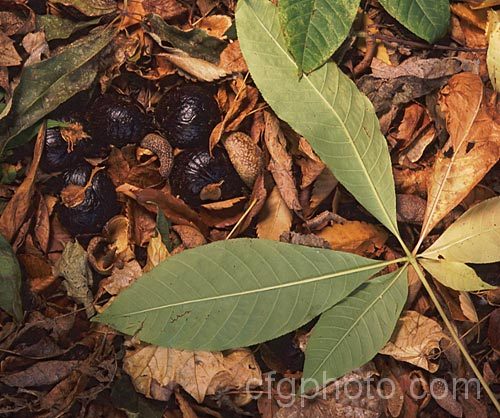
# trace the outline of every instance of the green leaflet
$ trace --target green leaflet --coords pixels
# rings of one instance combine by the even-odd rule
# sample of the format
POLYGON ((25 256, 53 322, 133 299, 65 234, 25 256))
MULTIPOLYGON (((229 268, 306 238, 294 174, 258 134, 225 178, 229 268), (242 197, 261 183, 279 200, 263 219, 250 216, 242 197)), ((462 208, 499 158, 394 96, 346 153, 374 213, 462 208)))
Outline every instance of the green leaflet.
POLYGON ((388 263, 364 258, 351 254, 257 239, 236 239, 217 242, 183 252, 169 258, 119 294, 111 306, 95 318, 99 322, 103 322, 126 334, 137 336, 140 340, 159 345, 186 349, 207 350, 219 350, 251 345, 268 340, 296 329, 344 298, 388 263))
POLYGON ((430 43, 434 42, 446 34, 450 23, 450 9, 448 0, 379 0, 384 9, 403 25, 416 35, 430 43))
POLYGON ((466 263, 491 263, 500 261, 500 196, 483 201, 467 211, 456 221, 448 228, 444 232, 421 256, 426 258, 435 259, 443 258, 450 261, 456 261, 466 263))
POLYGON ((303 392, 322 386, 329 380, 339 377, 372 359, 390 338, 407 298, 407 270, 406 266, 395 272, 378 277, 365 283, 349 296, 322 314, 321 318, 315 326, 307 345, 302 387, 303 392))
POLYGON ((76 22, 70 19, 67 19, 54 15, 45 14, 47 15, 36 15, 36 25, 38 30, 43 30, 46 36, 46 40, 49 41, 56 39, 67 39, 75 32, 81 29, 98 24, 100 19, 95 19, 87 21, 76 22))
POLYGON ((142 27, 147 31, 160 46, 164 46, 164 42, 170 43, 174 47, 180 49, 193 57, 203 59, 215 63, 219 61, 220 54, 227 45, 225 42, 215 37, 208 35, 206 31, 196 28, 188 31, 184 31, 172 25, 167 24, 161 17, 155 14, 150 14, 145 17, 142 27))
POLYGON ((472 268, 463 263, 454 261, 442 260, 435 260, 419 259, 419 263, 437 280, 444 285, 458 291, 477 291, 495 289, 495 287, 488 284, 480 279, 472 268))
POLYGON ((282 27, 288 47, 294 57, 300 72, 309 73, 323 64, 343 42, 346 38, 356 15, 360 0, 279 0, 279 9, 282 27))
POLYGON ((279 22, 277 8, 266 0, 240 0, 236 14, 237 30, 242 51, 253 79, 266 100, 279 117, 289 123, 293 129, 306 138, 323 161, 333 172, 335 176, 355 197, 359 202, 393 233, 398 236, 396 217, 394 183, 386 140, 380 131, 378 120, 368 99, 360 93, 352 81, 340 71, 334 63, 328 63, 309 75, 298 78, 298 67, 286 49, 279 22))
POLYGON ((0 121, 0 155, 7 142, 25 129, 31 126, 50 112, 77 93, 90 87, 97 74, 99 61, 94 58, 110 43, 115 34, 115 29, 111 27, 103 30, 96 30, 86 37, 72 43, 57 55, 33 65, 24 68, 21 74, 20 82, 14 91, 12 99, 2 114, 3 118, 0 121))
POLYGON ((23 312, 21 298, 21 273, 18 261, 9 244, 1 234, 0 237, 0 265, 2 266, 0 270, 0 308, 4 309, 9 314, 18 322, 23 321, 23 312))

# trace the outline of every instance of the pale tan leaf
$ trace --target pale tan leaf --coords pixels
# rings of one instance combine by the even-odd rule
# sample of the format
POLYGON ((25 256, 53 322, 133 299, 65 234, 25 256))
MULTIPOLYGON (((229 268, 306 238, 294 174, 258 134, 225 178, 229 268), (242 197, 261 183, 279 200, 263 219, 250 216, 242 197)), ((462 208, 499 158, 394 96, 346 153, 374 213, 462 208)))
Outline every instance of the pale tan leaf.
POLYGON ((123 367, 126 373, 130 376, 137 391, 150 398, 165 401, 169 399, 176 384, 180 385, 195 399, 201 403, 207 395, 215 395, 218 391, 231 389, 236 390, 245 388, 248 382, 248 387, 254 387, 261 384, 260 368, 249 350, 236 350, 226 356, 219 352, 188 351, 150 345, 140 345, 126 352, 123 367))
POLYGON ((440 340, 449 338, 443 332, 441 326, 435 321, 422 315, 415 311, 405 311, 398 321, 398 323, 391 339, 379 353, 389 355, 397 360, 404 361, 425 369, 433 373, 438 370, 438 365, 430 361, 440 349, 440 340))
POLYGON ((158 234, 150 239, 147 249, 147 262, 144 268, 145 273, 151 270, 159 264, 160 262, 165 260, 169 255, 169 253, 165 245, 162 241, 161 234, 157 233, 158 234))
POLYGON ((487 64, 490 80, 493 86, 497 92, 500 92, 500 11, 488 10, 488 22, 487 35, 489 43, 487 54, 487 64))
POLYGON ((275 186, 267 199, 265 204, 259 216, 259 221, 257 225, 257 234, 259 238, 279 241, 281 234, 289 231, 292 223, 293 215, 283 199, 277 186, 275 186))
POLYGON ((471 299, 470 295, 466 292, 460 292, 459 297, 460 306, 465 317, 471 321, 472 322, 477 323, 479 322, 479 318, 473 302, 471 299))
POLYGON ((440 100, 441 108, 446 117, 447 127, 450 137, 448 141, 437 157, 428 186, 428 203, 421 233, 420 242, 437 224, 446 215, 461 202, 499 159, 500 139, 500 124, 491 115, 495 115, 496 109, 489 109, 484 98, 483 86, 480 76, 470 73, 462 73, 452 77, 446 87, 442 90, 440 100))

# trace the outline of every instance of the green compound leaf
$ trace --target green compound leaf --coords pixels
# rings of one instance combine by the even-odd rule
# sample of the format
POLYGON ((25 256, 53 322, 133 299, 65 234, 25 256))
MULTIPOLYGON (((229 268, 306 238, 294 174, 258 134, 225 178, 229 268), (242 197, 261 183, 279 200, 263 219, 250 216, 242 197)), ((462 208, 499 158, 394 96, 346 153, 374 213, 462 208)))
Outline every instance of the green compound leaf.
POLYGON ((306 138, 323 161, 333 172, 337 179, 354 195, 357 200, 394 234, 398 236, 396 217, 394 183, 387 143, 379 128, 379 123, 372 105, 348 77, 343 74, 334 63, 328 63, 313 73, 298 78, 298 68, 286 47, 280 29, 277 8, 266 0, 241 0, 236 14, 237 30, 241 48, 253 79, 266 100, 279 117, 289 123, 293 129, 306 138))
POLYGON ((111 306, 95 319, 99 322, 103 322, 126 334, 135 335, 143 341, 159 345, 186 349, 207 350, 220 350, 243 346, 248 346, 274 338, 296 329, 344 298, 388 263, 364 258, 351 254, 257 239, 237 239, 217 242, 182 252, 169 258, 119 294, 111 306))
POLYGON ((387 12, 413 33, 430 43, 434 42, 444 36, 447 32, 450 22, 450 8, 448 0, 380 0, 380 2, 387 12))
POLYGON ((330 57, 346 38, 356 15, 360 0, 280 0, 279 9, 282 26, 288 48, 294 57, 300 71, 309 73, 323 64, 330 57))
POLYGON ((435 259, 439 259, 443 258, 449 261, 456 261, 466 263, 491 263, 500 261, 500 197, 496 197, 484 201, 476 205, 467 211, 444 232, 421 256, 426 258, 435 259))
POLYGON ((21 273, 19 264, 15 255, 10 245, 1 234, 0 237, 0 265, 2 266, 0 269, 0 308, 4 310, 13 317, 17 322, 21 322, 23 319, 23 312, 21 298, 21 273))
POLYGON ((407 298, 407 270, 406 266, 395 272, 378 277, 365 283, 349 296, 322 314, 321 318, 315 326, 307 345, 302 387, 303 392, 325 385, 329 380, 337 378, 371 360, 390 338, 407 298))

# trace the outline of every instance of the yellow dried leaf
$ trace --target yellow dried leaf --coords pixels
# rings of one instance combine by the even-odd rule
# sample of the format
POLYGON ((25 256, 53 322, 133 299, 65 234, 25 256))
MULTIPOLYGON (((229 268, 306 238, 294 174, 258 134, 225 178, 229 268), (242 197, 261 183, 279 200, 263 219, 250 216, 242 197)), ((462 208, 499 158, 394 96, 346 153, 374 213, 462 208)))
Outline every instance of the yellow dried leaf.
POLYGON ((283 199, 277 186, 276 185, 267 199, 259 217, 259 222, 257 225, 257 234, 259 238, 279 241, 280 235, 284 232, 290 231, 293 215, 283 199))

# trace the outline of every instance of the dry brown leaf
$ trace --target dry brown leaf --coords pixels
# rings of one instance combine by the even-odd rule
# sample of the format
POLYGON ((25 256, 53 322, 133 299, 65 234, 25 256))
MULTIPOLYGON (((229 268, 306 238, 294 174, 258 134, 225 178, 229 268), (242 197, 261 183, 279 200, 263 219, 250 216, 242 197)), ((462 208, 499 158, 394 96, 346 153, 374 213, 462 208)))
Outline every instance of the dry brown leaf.
POLYGON ((120 25, 120 28, 125 28, 132 25, 140 23, 147 14, 153 13, 161 16, 165 20, 170 20, 186 14, 188 11, 187 7, 177 0, 132 0, 123 3, 127 5, 127 7, 123 14, 124 17, 120 25))
POLYGON ((329 242, 321 238, 314 234, 302 234, 298 233, 291 231, 293 232, 286 232, 281 234, 280 239, 281 242, 289 243, 297 245, 302 245, 316 248, 320 248, 331 249, 329 242))
POLYGON ((423 222, 426 205, 426 201, 420 197, 416 195, 410 194, 397 194, 396 196, 397 218, 398 222, 405 222, 409 223, 420 224, 423 222))
POLYGON ((371 255, 383 246, 388 237, 387 232, 378 226, 358 221, 348 221, 342 224, 338 223, 327 227, 317 234, 319 236, 329 242, 333 250, 344 251, 366 256, 371 255))
POLYGON ((162 241, 161 233, 157 233, 156 236, 151 238, 148 245, 147 250, 147 262, 144 268, 144 274, 150 271, 169 256, 169 253, 165 245, 162 241))
POLYGON ((231 26, 232 25, 232 21, 230 17, 225 15, 210 15, 202 18, 196 22, 194 26, 207 32, 211 36, 221 39, 227 38, 224 35, 231 26))
POLYGON ((51 286, 56 281, 57 277, 54 276, 51 266, 45 258, 32 254, 19 254, 18 258, 23 268, 30 291, 37 293, 41 293, 51 286))
POLYGON ((239 77, 232 81, 231 86, 232 92, 219 91, 219 96, 224 93, 228 102, 226 103, 227 111, 222 121, 216 125, 210 136, 209 143, 210 150, 212 150, 220 140, 224 133, 236 130, 242 122, 255 107, 257 103, 259 94, 257 89, 246 84, 244 79, 239 77), (234 93, 234 100, 232 97, 234 93))
POLYGON ((209 82, 217 80, 229 74, 227 71, 219 66, 202 59, 192 57, 182 50, 173 48, 165 48, 168 52, 157 55, 165 58, 180 69, 180 73, 190 79, 209 82))
POLYGON ((264 185, 264 175, 262 172, 257 178, 255 182, 253 187, 252 194, 247 205, 245 209, 245 217, 238 226, 233 232, 233 237, 238 236, 242 232, 246 230, 250 225, 255 216, 261 211, 265 203, 267 195, 267 191, 264 185))
POLYGON ((31 65, 41 61, 42 55, 46 56, 50 56, 50 51, 45 36, 45 32, 41 31, 39 32, 28 33, 23 39, 22 44, 23 47, 29 55, 29 56, 24 63, 24 67, 25 66, 31 65))
POLYGON ((264 135, 266 146, 271 156, 271 160, 268 167, 272 174, 276 184, 280 191, 281 195, 290 209, 296 211, 301 211, 301 205, 298 196, 298 192, 295 184, 295 180, 292 173, 292 158, 288 153, 286 147, 287 142, 281 129, 277 117, 266 111, 264 112, 265 124, 265 135, 264 135))
POLYGON ((13 196, 4 209, 0 217, 0 233, 4 236, 7 241, 12 242, 18 231, 25 222, 31 209, 32 200, 34 193, 34 183, 36 174, 41 157, 45 138, 45 123, 43 123, 39 130, 36 142, 34 146, 33 157, 31 164, 22 183, 18 188, 13 196))
POLYGON ((259 221, 256 228, 258 237, 262 239, 267 239, 279 241, 281 234, 289 231, 292 224, 293 216, 290 210, 283 199, 277 186, 275 186, 267 199, 265 204, 259 215, 259 221))
POLYGON ((220 2, 220 0, 196 0, 196 4, 198 7, 202 15, 205 16, 211 12, 220 2))
POLYGON ((124 264, 123 267, 114 267, 111 275, 105 278, 99 282, 99 289, 96 295, 96 300, 106 292, 111 295, 117 295, 122 290, 131 284, 142 275, 142 270, 140 265, 135 259, 124 264))
POLYGON ((223 68, 226 72, 231 74, 238 73, 248 73, 248 68, 241 51, 240 45, 238 40, 237 40, 230 43, 221 53, 220 58, 219 66, 223 68))
POLYGON ((26 4, 14 1, 2 1, 0 4, 0 31, 4 33, 8 36, 17 35, 22 35, 31 32, 35 30, 35 14, 31 8, 26 4))
POLYGON ((78 365, 80 361, 72 360, 48 360, 50 361, 38 362, 24 370, 6 375, 0 378, 0 381, 9 386, 22 388, 27 387, 50 385, 59 382, 71 373, 78 365))
POLYGON ((150 398, 165 401, 169 399, 177 383, 196 400, 201 403, 207 395, 213 395, 224 389, 243 389, 248 382, 252 387, 257 386, 261 383, 260 369, 252 354, 249 350, 237 350, 225 357, 219 352, 187 351, 149 345, 140 345, 126 352, 123 367, 126 373, 130 376, 137 391, 150 398))
POLYGON ((2 32, 0 32, 0 66, 6 66, 4 67, 12 66, 16 66, 21 64, 22 60, 20 56, 14 46, 14 41, 2 32))
POLYGON ((313 150, 309 143, 302 137, 299 137, 298 150, 306 157, 297 159, 297 163, 301 168, 302 175, 300 188, 304 189, 311 185, 318 177, 321 173, 325 167, 324 163, 320 159, 313 150))
POLYGON ((238 197, 225 200, 201 204, 202 208, 215 211, 230 208, 243 201, 246 200, 246 196, 240 196, 238 197))
POLYGON ((180 236, 182 242, 186 248, 194 248, 206 244, 206 240, 199 230, 193 227, 184 225, 176 225, 171 228, 180 236))
POLYGON ((470 295, 466 292, 460 292, 459 296, 459 300, 460 306, 465 317, 470 321, 474 323, 479 323, 479 318, 473 302, 470 297, 470 295))
POLYGON ((441 326, 435 321, 422 315, 415 311, 407 311, 402 314, 399 320, 391 339, 380 351, 381 354, 389 355, 400 361, 404 361, 425 369, 433 373, 438 370, 438 364, 431 362, 440 350, 440 340, 449 338, 443 332, 441 326))
POLYGON ((330 195, 338 184, 338 180, 334 176, 330 169, 325 168, 318 177, 315 182, 313 187, 311 196, 310 201, 310 205, 312 209, 316 208, 330 195))
POLYGON ((442 90, 440 101, 441 108, 446 117, 447 128, 450 135, 449 139, 437 157, 428 186, 428 201, 421 236, 421 240, 436 226, 438 222, 462 201, 498 160, 500 156, 500 124, 496 118, 496 109, 489 109, 484 94, 483 84, 480 77, 471 73, 462 73, 451 78, 448 85, 442 90))

